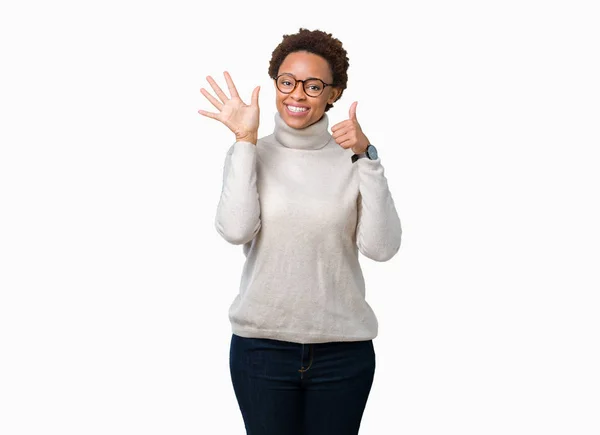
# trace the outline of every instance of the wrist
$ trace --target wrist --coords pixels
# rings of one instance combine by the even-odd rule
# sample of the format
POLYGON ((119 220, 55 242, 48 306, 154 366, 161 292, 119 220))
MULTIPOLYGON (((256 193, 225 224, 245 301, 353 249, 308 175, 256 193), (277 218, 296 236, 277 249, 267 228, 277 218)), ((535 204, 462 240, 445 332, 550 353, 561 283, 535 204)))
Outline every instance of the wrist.
POLYGON ((352 151, 356 154, 362 154, 366 153, 369 143, 366 144, 366 145, 358 147, 359 148, 353 148, 352 151))
POLYGON ((358 145, 352 151, 356 154, 362 154, 366 152, 367 148, 370 143, 367 137, 363 135, 363 136, 359 141, 358 145))
POLYGON ((250 142, 256 145, 258 138, 258 134, 256 133, 248 133, 250 134, 240 135, 236 135, 236 141, 241 141, 250 142))
POLYGON ((379 158, 378 155, 377 150, 374 145, 370 144, 367 147, 367 148, 365 153, 355 153, 355 154, 351 156, 352 163, 354 163, 361 158, 367 158, 370 160, 376 160, 379 158))

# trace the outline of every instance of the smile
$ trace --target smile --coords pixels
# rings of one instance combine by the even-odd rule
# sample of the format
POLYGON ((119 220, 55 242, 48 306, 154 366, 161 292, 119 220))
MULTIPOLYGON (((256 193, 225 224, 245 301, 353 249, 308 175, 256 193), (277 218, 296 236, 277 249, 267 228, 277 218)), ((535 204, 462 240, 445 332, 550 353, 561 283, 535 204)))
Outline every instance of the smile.
POLYGON ((286 109, 287 108, 289 112, 296 113, 303 113, 308 111, 309 109, 305 107, 301 107, 289 105, 286 105, 286 109))

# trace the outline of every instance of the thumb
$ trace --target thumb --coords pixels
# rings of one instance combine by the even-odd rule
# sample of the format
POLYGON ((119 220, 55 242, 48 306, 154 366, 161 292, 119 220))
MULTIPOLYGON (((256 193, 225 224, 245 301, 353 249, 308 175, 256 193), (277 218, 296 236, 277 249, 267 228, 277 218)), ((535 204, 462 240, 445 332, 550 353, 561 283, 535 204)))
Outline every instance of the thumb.
POLYGON ((258 100, 260 88, 260 86, 257 86, 253 91, 251 105, 255 105, 258 106, 258 100))
POLYGON ((356 101, 350 106, 349 115, 351 120, 357 121, 356 110, 356 109, 358 102, 356 101))

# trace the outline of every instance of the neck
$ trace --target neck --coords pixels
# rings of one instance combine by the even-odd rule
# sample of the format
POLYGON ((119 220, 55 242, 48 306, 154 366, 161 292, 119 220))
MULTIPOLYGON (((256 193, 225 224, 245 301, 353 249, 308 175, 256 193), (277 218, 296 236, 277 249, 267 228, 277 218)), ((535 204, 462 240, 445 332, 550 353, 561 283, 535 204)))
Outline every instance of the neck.
POLYGON ((274 134, 277 141, 282 145, 288 148, 311 150, 317 150, 323 148, 331 139, 331 135, 328 131, 328 117, 325 112, 322 118, 315 123, 305 128, 298 129, 291 127, 282 119, 280 114, 276 111, 275 118, 275 127, 274 134))

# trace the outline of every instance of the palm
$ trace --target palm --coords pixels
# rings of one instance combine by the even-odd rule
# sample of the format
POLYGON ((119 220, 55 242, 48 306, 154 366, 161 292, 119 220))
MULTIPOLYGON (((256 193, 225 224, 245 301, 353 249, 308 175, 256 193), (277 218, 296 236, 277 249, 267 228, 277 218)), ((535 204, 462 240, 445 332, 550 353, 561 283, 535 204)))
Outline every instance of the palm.
POLYGON ((259 106, 247 105, 239 98, 232 98, 225 103, 222 108, 220 113, 217 116, 218 121, 219 120, 238 136, 246 132, 254 131, 258 130, 259 122, 259 106))
POLYGON ((201 92, 219 111, 218 113, 209 112, 202 110, 197 111, 203 115, 218 120, 228 127, 238 138, 257 133, 259 125, 260 112, 259 108, 258 99, 259 87, 256 87, 253 92, 250 105, 245 104, 241 99, 233 82, 228 72, 224 72, 225 78, 232 98, 229 98, 217 84, 211 76, 206 77, 219 99, 217 99, 202 87, 201 92))

